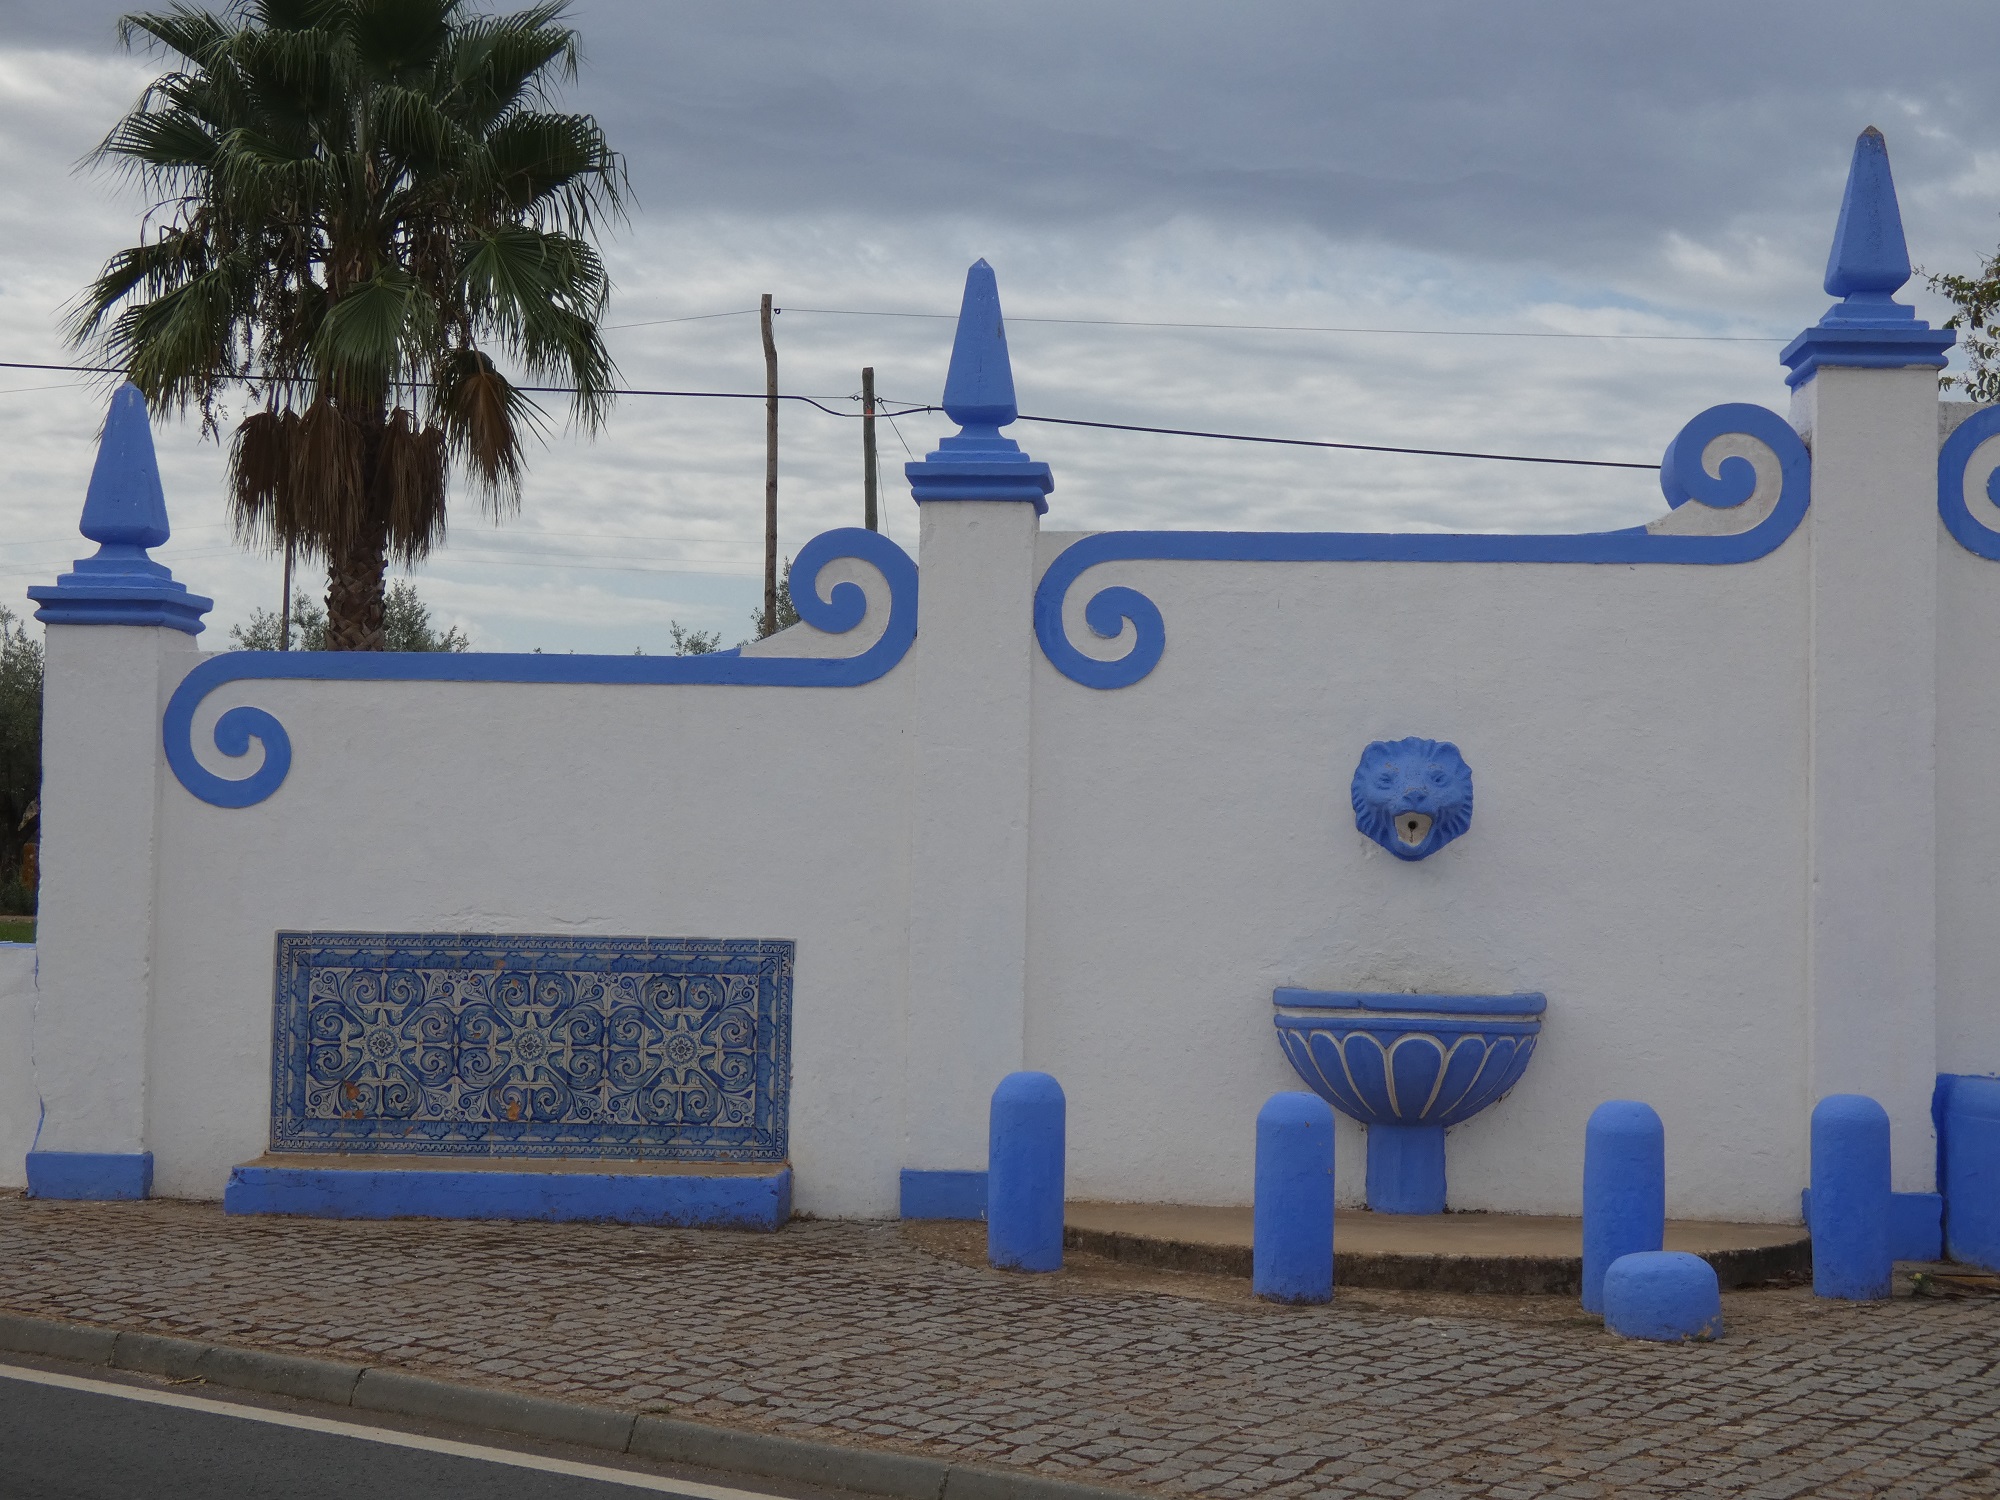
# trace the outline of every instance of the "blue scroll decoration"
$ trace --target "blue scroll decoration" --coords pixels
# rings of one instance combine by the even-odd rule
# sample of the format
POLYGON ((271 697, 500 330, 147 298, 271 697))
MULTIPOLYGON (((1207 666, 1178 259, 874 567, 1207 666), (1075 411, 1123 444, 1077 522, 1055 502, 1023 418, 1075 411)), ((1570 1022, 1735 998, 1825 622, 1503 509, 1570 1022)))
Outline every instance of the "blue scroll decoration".
MULTIPOLYGON (((1990 407, 1974 412, 1952 432, 1939 451, 1937 474, 1937 501, 1940 518, 1953 537, 1968 551, 1990 560, 2000 561, 2000 530, 1995 530, 1973 514, 1966 500, 1966 476, 1974 454, 1987 440, 2000 435, 2000 408, 1990 407)), ((1988 498, 2000 506, 2000 467, 1988 476, 1985 488, 1988 498)))
POLYGON ((858 628, 867 613, 867 592, 855 581, 839 581, 823 598, 816 582, 822 569, 837 558, 855 558, 879 570, 890 590, 889 616, 882 636, 864 652, 845 658, 744 657, 737 648, 688 657, 466 653, 233 652, 209 658, 188 673, 170 699, 161 724, 167 760, 179 782, 196 798, 220 808, 244 808, 267 800, 286 780, 292 758, 292 744, 282 724, 264 709, 244 705, 224 711, 213 728, 216 747, 228 757, 245 756, 253 739, 263 745, 263 762, 251 775, 235 779, 218 776, 200 764, 193 751, 193 720, 201 701, 228 683, 244 680, 479 682, 633 685, 706 684, 785 687, 854 687, 879 679, 901 662, 914 640, 917 626, 917 567, 907 553, 880 533, 841 527, 815 537, 800 550, 793 564, 793 600, 803 622, 825 633, 842 634, 858 628))
POLYGON ((1099 638, 1116 639, 1129 621, 1135 640, 1126 655, 1106 661, 1087 656, 1068 641, 1063 624, 1063 600, 1082 574, 1101 564, 1132 559, 1267 562, 1478 562, 1717 565, 1749 562, 1773 552, 1797 529, 1810 503, 1810 456, 1801 438, 1780 415, 1760 406, 1728 402, 1693 417, 1668 446, 1661 465, 1661 487, 1671 507, 1693 500, 1716 509, 1743 505, 1756 492, 1756 468, 1743 456, 1724 457, 1712 474, 1702 461, 1707 448, 1716 438, 1742 434, 1766 446, 1777 458, 1782 478, 1777 504, 1763 520, 1741 532, 1727 535, 1670 534, 1639 527, 1582 534, 1477 534, 1334 532, 1126 531, 1090 535, 1071 545, 1050 564, 1035 593, 1034 624, 1043 652, 1063 675, 1086 687, 1114 690, 1142 681, 1156 666, 1166 645, 1165 623, 1155 602, 1133 588, 1116 584, 1094 593, 1083 610, 1086 623, 1099 638))

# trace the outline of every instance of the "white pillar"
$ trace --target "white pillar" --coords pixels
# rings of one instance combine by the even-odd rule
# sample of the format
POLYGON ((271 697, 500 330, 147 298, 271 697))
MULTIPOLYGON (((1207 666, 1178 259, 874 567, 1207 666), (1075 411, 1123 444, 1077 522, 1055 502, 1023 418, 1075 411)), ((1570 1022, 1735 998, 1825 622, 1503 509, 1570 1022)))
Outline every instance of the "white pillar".
POLYGON ((157 830, 163 760, 160 750, 161 686, 170 654, 192 654, 192 637, 172 627, 49 624, 46 633, 40 913, 37 928, 39 994, 34 1035, 36 1077, 44 1112, 34 1151, 135 1156, 146 1153, 146 1073, 154 927, 157 830))
POLYGON ((1813 455, 1810 545, 1810 698, 1808 960, 1808 1109, 1830 1093, 1860 1093, 1880 1101, 1892 1121, 1893 1186, 1900 1192, 1932 1192, 1935 1160, 1930 1104, 1936 1076, 1937 899, 1936 890, 1937 375, 1954 335, 1930 328, 1892 296, 1912 274, 1884 141, 1872 126, 1856 143, 1824 285, 1841 300, 1786 348, 1796 425, 1808 438, 1813 455))
POLYGON ((1869 369, 1824 367, 1796 393, 1794 419, 1812 440, 1809 831, 1810 1104, 1832 1093, 1863 1093, 1880 1101, 1891 1118, 1894 1185, 1898 1191, 1932 1191, 1935 1159, 1930 1103, 1936 1076, 1936 521, 1937 377, 1934 368, 1869 369))
POLYGON ((26 1164, 30 1195, 63 1198, 138 1198, 150 1192, 151 1158, 147 1141, 147 1088, 160 800, 165 769, 160 730, 166 687, 178 681, 211 601, 191 594, 146 553, 171 534, 143 397, 129 383, 114 395, 84 505, 79 531, 101 546, 53 585, 30 589, 46 631, 41 808, 41 872, 37 930, 38 992, 32 1047, 42 1118, 26 1164))
POLYGON ((1033 575, 1038 515, 1032 504, 931 500, 922 506, 913 796, 905 1166, 918 1170, 982 1170, 985 1165, 988 1103, 994 1086, 1022 1064, 1027 960, 1029 755, 1033 575))
POLYGON ((1052 476, 1000 433, 1017 415, 995 278, 983 259, 969 270, 942 406, 962 430, 906 470, 921 511, 919 622, 917 634, 903 1205, 906 1217, 965 1217, 983 1212, 989 1105, 995 1085, 1022 1065, 1026 1000, 1033 594, 1036 538, 1052 476))

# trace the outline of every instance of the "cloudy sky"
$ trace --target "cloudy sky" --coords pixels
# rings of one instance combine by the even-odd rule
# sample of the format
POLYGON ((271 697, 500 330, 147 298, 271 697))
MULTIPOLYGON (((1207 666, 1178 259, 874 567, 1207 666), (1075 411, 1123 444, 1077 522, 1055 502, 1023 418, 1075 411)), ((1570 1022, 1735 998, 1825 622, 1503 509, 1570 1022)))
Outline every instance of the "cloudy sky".
MULTIPOLYGON (((1341 441, 1652 461, 1688 415, 1722 400, 1785 406, 1777 349, 1826 305, 1818 284, 1854 134, 1872 122, 1887 133, 1914 257, 1928 269, 1969 269, 2000 240, 2000 12, 1988 3, 1681 0, 1674 4, 1099 0, 944 6, 925 0, 577 0, 586 63, 568 104, 597 114, 630 162, 637 207, 605 246, 617 282, 610 339, 629 387, 759 391, 758 295, 777 299, 782 388, 852 411, 863 364, 890 398, 935 401, 965 265, 983 254, 999 274, 1023 410, 1032 414, 1341 441)), ((418 586, 488 649, 664 650, 669 620, 740 639, 761 586, 762 414, 757 403, 631 397, 593 442, 557 434, 535 458, 520 518, 496 529, 469 500, 418 586)), ((1647 473, 1284 449, 1020 423, 1013 433, 1057 474, 1047 526, 1569 530, 1634 524, 1664 508, 1647 473)), ((97 0, 0 0, 0 360, 64 363, 59 313, 106 255, 132 239, 147 205, 133 188, 75 166, 161 64, 117 48, 114 5, 97 0)), ((70 559, 104 389, 62 374, 0 368, 0 600, 13 604, 70 559)), ((187 424, 157 431, 176 535, 160 555, 217 605, 207 645, 279 594, 277 562, 232 545, 220 494, 221 451, 187 424)), ((859 425, 791 403, 782 417, 782 549, 861 516, 859 425)), ((950 429, 932 415, 882 428, 886 530, 914 551, 916 518, 897 466, 950 429)))

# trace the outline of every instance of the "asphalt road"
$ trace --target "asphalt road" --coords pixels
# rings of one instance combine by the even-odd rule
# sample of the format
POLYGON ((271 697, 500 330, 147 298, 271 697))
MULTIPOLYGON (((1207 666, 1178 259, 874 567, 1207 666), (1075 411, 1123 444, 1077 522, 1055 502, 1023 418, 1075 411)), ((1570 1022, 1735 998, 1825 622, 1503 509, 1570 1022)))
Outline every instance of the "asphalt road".
POLYGON ((695 1500, 767 1500, 751 1492, 611 1468, 279 1409, 247 1406, 151 1385, 128 1385, 0 1364, 0 1500, 327 1500, 328 1496, 365 1495, 371 1500, 634 1500, 663 1495, 695 1500))

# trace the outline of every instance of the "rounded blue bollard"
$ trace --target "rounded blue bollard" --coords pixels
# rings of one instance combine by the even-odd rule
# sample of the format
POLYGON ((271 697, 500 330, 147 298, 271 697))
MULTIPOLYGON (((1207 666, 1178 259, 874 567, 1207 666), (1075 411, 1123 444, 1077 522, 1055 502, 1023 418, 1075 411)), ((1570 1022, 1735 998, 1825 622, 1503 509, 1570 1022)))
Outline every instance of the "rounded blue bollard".
POLYGON ((1587 1123, 1583 1185, 1582 1307, 1591 1313, 1604 1313, 1603 1280, 1611 1265, 1625 1255, 1662 1250, 1665 1222, 1664 1127, 1653 1108, 1638 1101, 1614 1100, 1598 1105, 1587 1123))
POLYGON ((1255 1191, 1253 1217, 1253 1293, 1263 1299, 1295 1303, 1329 1302, 1333 1294, 1334 1116, 1331 1105, 1310 1092, 1283 1092, 1273 1095, 1260 1110, 1256 1124, 1255 1191))
POLYGON ((1893 1263, 1888 1227, 1891 1205, 1890 1121, 1883 1107, 1867 1095, 1830 1095, 1816 1104, 1811 1117, 1811 1179, 1810 1230, 1815 1294, 1826 1299, 1873 1300, 1891 1296, 1893 1263))
POLYGON ((1683 1252, 1650 1251, 1624 1255, 1612 1263, 1602 1278, 1606 1329, 1622 1337, 1662 1342, 1705 1341, 1721 1337, 1722 1325, 1718 1280, 1714 1269, 1698 1256, 1683 1252))
POLYGON ((1060 1270, 1063 1262, 1066 1097, 1056 1079, 1047 1073, 1023 1071, 1007 1075, 996 1088, 991 1100, 988 1175, 988 1263, 997 1268, 1044 1272, 1060 1270))

